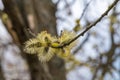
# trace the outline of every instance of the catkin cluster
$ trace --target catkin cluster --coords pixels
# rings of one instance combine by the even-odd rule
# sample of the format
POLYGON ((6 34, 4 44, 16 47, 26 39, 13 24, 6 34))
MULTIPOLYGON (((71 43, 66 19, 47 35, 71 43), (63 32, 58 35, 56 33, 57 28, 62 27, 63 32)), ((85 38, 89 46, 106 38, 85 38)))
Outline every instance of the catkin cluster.
POLYGON ((49 34, 45 31, 44 31, 40 33, 34 38, 30 39, 27 41, 25 43, 24 51, 27 53, 31 54, 35 54, 37 55, 39 60, 42 62, 46 62, 50 60, 54 55, 57 55, 59 57, 64 58, 68 56, 69 56, 70 52, 71 49, 73 49, 71 48, 75 46, 76 42, 74 42, 66 46, 60 47, 59 46, 66 44, 68 42, 76 36, 77 35, 73 32, 67 31, 66 30, 60 33, 62 34, 58 37, 54 37, 49 34))

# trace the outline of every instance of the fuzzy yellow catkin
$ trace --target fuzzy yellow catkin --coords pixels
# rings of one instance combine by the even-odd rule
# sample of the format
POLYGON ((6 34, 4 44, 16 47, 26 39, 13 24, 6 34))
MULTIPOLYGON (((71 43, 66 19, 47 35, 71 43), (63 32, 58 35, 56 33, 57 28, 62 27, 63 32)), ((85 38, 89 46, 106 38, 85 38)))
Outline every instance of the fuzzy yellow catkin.
POLYGON ((81 26, 80 21, 78 18, 76 21, 76 24, 74 28, 72 29, 76 32, 77 32, 81 30, 81 26))
POLYGON ((70 49, 68 48, 64 48, 62 49, 58 49, 57 53, 58 51, 57 55, 62 58, 64 59, 65 58, 69 56, 70 54, 70 49))
POLYGON ((59 57, 64 58, 68 56, 69 56, 70 52, 70 51, 74 46, 76 43, 74 42, 69 45, 66 46, 62 48, 56 48, 59 46, 63 44, 64 44, 69 41, 77 35, 73 32, 67 31, 66 30, 62 32, 60 36, 61 37, 55 38, 57 37, 53 37, 45 31, 42 32, 38 34, 35 38, 29 39, 29 40, 25 42, 25 47, 24 51, 31 54, 35 54, 37 55, 39 60, 42 62, 48 62, 55 54, 59 57))
POLYGON ((53 40, 54 42, 54 38, 50 36, 52 35, 49 34, 45 31, 44 31, 40 33, 35 37, 37 38, 29 39, 29 40, 25 42, 25 47, 24 51, 31 54, 36 54, 37 55, 39 60, 42 62, 46 62, 50 60, 53 56, 55 52, 55 49, 49 46, 49 45, 53 40), (48 49, 49 50, 46 49, 47 47, 48 49))
POLYGON ((27 41, 25 43, 24 51, 28 53, 33 54, 37 53, 37 51, 39 47, 40 45, 41 47, 41 44, 38 39, 32 38, 34 39, 30 39, 27 41))
POLYGON ((50 47, 49 46, 47 51, 45 48, 46 47, 42 47, 37 51, 39 52, 41 52, 37 54, 39 59, 42 63, 47 62, 54 56, 55 51, 56 50, 50 47))
MULTIPOLYGON (((76 36, 76 33, 71 31, 65 31, 61 34, 63 35, 59 38, 60 43, 64 43, 63 44, 71 40, 72 39, 76 36)), ((69 50, 70 49, 72 48, 76 45, 77 41, 76 41, 73 42, 68 45, 69 50)))
MULTIPOLYGON (((72 48, 76 45, 76 41, 68 45, 63 48, 56 49, 58 50, 56 51, 58 56, 64 59, 66 57, 70 55, 71 51, 72 48)), ((75 37, 76 35, 74 32, 65 30, 66 31, 63 31, 58 39, 58 42, 61 44, 65 44, 66 43, 75 37)))

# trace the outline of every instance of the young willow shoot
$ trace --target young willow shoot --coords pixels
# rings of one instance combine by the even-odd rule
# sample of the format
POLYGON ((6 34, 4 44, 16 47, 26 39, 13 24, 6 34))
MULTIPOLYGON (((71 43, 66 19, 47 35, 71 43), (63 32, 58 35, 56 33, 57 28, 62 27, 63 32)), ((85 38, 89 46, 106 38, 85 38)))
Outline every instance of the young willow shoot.
POLYGON ((64 58, 68 56, 69 54, 70 56, 70 52, 71 48, 75 46, 75 42, 74 42, 67 46, 63 47, 58 47, 66 43, 72 39, 75 38, 73 37, 77 35, 73 32, 70 32, 65 30, 65 32, 64 30, 58 38, 56 37, 54 37, 49 34, 45 31, 42 32, 38 34, 35 38, 29 39, 29 40, 25 42, 25 46, 24 51, 30 54, 36 54, 41 62, 46 62, 50 60, 54 55, 57 55, 59 57, 64 58))

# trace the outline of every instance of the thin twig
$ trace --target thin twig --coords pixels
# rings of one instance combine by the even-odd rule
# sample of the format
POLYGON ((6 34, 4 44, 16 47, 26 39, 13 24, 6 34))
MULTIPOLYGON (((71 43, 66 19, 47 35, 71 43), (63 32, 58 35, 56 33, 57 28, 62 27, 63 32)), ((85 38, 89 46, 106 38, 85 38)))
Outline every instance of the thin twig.
POLYGON ((88 7, 92 1, 93 0, 91 0, 86 4, 85 8, 84 8, 82 13, 79 19, 80 20, 81 20, 85 13, 88 7))
POLYGON ((30 34, 34 37, 36 37, 36 34, 32 32, 30 28, 25 29, 30 33, 28 34, 30 34))
MULTIPOLYGON (((74 38, 72 39, 68 42, 59 46, 53 48, 62 48, 70 44, 79 38, 79 37, 84 35, 87 31, 93 27, 99 22, 101 21, 103 17, 107 15, 110 10, 117 4, 119 0, 115 0, 108 8, 101 16, 101 17, 97 19, 94 23, 91 24, 83 31, 74 38)), ((52 45, 52 47, 53 47, 53 46, 52 45)))
POLYGON ((73 54, 75 54, 79 51, 89 38, 90 34, 89 32, 88 34, 84 40, 82 42, 73 52, 73 54))

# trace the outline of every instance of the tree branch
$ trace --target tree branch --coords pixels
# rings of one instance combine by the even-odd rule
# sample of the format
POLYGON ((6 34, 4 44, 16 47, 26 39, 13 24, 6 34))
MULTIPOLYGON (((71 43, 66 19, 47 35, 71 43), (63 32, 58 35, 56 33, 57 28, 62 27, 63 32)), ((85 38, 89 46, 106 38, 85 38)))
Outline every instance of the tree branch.
MULTIPOLYGON (((62 48, 70 44, 79 38, 79 37, 84 35, 87 31, 93 27, 99 22, 101 21, 103 17, 107 15, 110 10, 117 4, 119 0, 115 0, 108 8, 101 16, 101 17, 97 19, 94 23, 91 24, 84 30, 74 38, 69 41, 66 43, 59 46, 53 48, 62 48)), ((53 47, 53 46, 52 45, 52 47, 53 47)))

